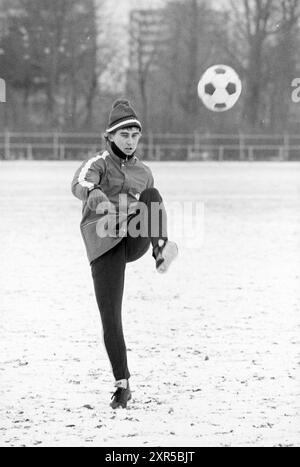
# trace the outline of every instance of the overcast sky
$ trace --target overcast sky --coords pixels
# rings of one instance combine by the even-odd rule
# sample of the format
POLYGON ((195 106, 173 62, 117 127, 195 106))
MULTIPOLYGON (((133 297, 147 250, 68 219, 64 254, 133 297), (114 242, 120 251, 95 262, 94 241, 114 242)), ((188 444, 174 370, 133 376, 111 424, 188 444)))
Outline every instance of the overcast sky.
MULTIPOLYGON (((112 20, 116 23, 126 23, 128 18, 129 10, 135 8, 149 8, 158 7, 166 2, 163 0, 105 0, 108 14, 112 20)), ((213 3, 215 7, 224 5, 229 0, 215 0, 208 3, 213 3)), ((100 2, 104 0, 99 0, 100 2)))
POLYGON ((119 23, 126 23, 127 21, 130 9, 139 8, 151 8, 160 6, 164 0, 106 0, 106 5, 107 11, 112 20, 113 18, 114 22, 119 23))

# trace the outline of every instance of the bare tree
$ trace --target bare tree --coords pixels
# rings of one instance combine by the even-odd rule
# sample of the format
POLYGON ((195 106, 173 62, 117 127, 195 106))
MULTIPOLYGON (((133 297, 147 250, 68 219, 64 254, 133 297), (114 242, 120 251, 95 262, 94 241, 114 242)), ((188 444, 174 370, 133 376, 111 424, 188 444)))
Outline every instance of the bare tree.
MULTIPOLYGON (((296 0, 242 0, 244 1, 231 0, 231 10, 235 18, 234 25, 235 23, 234 31, 238 36, 241 45, 244 51, 240 49, 241 58, 241 62, 243 62, 246 82, 246 94, 244 110, 245 121, 247 126, 254 129, 258 129, 264 119, 264 107, 268 105, 267 101, 269 97, 269 84, 272 78, 271 74, 269 54, 273 51, 277 36, 286 32, 295 25, 298 19, 298 5, 296 0)), ((284 56, 280 56, 280 60, 285 61, 284 56)), ((285 44, 289 34, 286 34, 285 44)))
POLYGON ((298 49, 299 39, 299 29, 300 5, 297 0, 283 0, 281 6, 282 7, 280 29, 276 38, 276 42, 272 47, 270 55, 271 85, 270 88, 270 114, 269 118, 271 128, 283 130, 288 130, 289 124, 289 119, 291 104, 291 90, 290 86, 292 81, 295 77, 297 72, 297 66, 299 55, 298 49))
MULTIPOLYGON (((60 84, 60 93, 66 96, 64 107, 67 126, 75 129, 82 126, 89 127, 92 125, 92 121, 95 99, 98 89, 97 61, 98 57, 98 41, 97 14, 94 0, 86 0, 80 15, 71 14, 68 19, 64 48, 65 50, 65 63, 62 69, 60 84)), ((77 6, 81 6, 79 1, 77 6)))
POLYGON ((158 55, 164 41, 164 25, 162 22, 162 10, 134 10, 131 14, 129 27, 130 53, 130 60, 128 76, 128 81, 132 80, 136 81, 140 93, 143 123, 145 131, 149 130, 149 96, 148 98, 149 84, 153 73, 157 68, 157 61, 158 55))
MULTIPOLYGON (((99 43, 101 19, 97 13, 94 0, 39 0, 38 9, 36 0, 10 0, 6 13, 8 28, 7 34, 0 39, 0 47, 4 51, 0 56, 0 67, 11 91, 24 108, 16 113, 29 126, 31 121, 36 121, 39 128, 64 128, 73 129, 91 126, 99 88, 99 81, 112 59, 112 47, 103 40, 99 43)), ((14 122, 18 127, 18 118, 14 122)))
POLYGON ((166 84, 165 92, 168 97, 168 114, 167 118, 168 126, 176 131, 180 126, 182 131, 192 132, 199 128, 199 124, 202 107, 197 95, 197 87, 200 77, 213 60, 217 58, 218 40, 215 31, 221 21, 222 15, 213 11, 205 0, 189 0, 185 2, 179 0, 170 2, 166 10, 165 15, 168 33, 168 41, 160 59, 160 70, 161 82, 166 84))

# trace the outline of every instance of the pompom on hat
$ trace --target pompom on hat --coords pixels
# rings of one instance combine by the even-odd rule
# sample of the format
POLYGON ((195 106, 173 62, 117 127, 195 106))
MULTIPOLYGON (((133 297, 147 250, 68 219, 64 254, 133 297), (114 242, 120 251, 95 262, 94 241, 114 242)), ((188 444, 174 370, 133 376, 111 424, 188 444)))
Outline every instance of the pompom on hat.
POLYGON ((111 133, 116 131, 122 128, 135 127, 139 128, 142 132, 142 126, 137 116, 135 111, 128 100, 124 99, 119 99, 114 102, 109 117, 109 122, 107 130, 106 128, 106 133, 111 133))

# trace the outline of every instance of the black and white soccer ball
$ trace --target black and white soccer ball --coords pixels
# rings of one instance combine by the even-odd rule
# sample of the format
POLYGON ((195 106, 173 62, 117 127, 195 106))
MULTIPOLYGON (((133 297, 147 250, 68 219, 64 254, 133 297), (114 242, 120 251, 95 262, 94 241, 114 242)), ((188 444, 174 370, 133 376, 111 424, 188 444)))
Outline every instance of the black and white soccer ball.
POLYGON ((222 112, 227 111, 233 107, 237 103, 242 91, 242 82, 235 70, 227 65, 216 65, 211 67, 204 73, 199 82, 198 87, 198 95, 208 109, 215 112, 222 112))

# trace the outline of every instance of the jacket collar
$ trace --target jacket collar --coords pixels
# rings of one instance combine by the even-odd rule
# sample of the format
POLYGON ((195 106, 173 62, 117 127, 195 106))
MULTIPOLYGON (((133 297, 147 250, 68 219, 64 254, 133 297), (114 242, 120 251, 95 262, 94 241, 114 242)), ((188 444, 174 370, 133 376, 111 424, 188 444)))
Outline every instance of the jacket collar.
POLYGON ((106 149, 110 155, 111 157, 120 167, 125 164, 127 166, 131 166, 135 164, 138 159, 138 158, 135 154, 131 159, 127 160, 124 160, 117 156, 113 151, 110 146, 111 145, 107 145, 106 149))

